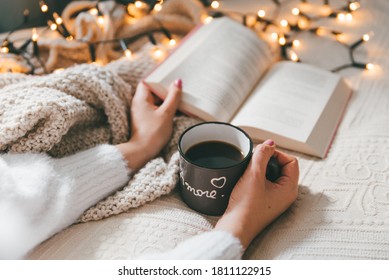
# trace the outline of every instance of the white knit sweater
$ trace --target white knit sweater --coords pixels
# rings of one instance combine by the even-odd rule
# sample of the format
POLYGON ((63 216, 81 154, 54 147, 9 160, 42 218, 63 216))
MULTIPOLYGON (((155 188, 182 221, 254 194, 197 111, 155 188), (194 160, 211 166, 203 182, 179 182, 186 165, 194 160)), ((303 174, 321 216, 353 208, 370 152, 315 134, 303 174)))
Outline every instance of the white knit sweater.
MULTIPOLYGON (((7 154, 0 156, 0 259, 15 259, 22 258, 37 245, 75 222, 84 211, 105 197, 126 184, 131 173, 120 153, 114 146, 106 145, 102 145, 61 159, 53 159, 44 154, 7 154)), ((171 251, 159 255, 139 257, 142 258, 187 259, 240 259, 242 252, 242 247, 237 239, 227 232, 211 231, 192 238, 184 242, 171 251)))

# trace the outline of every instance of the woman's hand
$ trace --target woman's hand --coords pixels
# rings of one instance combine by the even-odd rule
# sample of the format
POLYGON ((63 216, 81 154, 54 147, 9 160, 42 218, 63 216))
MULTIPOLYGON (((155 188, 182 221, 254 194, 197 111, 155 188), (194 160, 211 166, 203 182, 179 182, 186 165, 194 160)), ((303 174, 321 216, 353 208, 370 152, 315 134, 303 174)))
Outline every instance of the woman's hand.
POLYGON ((157 106, 153 95, 147 87, 142 83, 139 84, 133 99, 131 109, 131 129, 132 135, 129 142, 121 144, 117 146, 124 156, 128 163, 128 167, 132 170, 137 170, 144 166, 148 161, 157 156, 170 139, 173 129, 173 119, 182 95, 182 80, 177 80, 170 85, 167 96, 160 106, 157 106))
POLYGON ((230 232, 234 235, 239 238, 244 248, 247 248, 256 235, 288 208, 293 203, 297 197, 298 191, 298 185, 299 171, 297 159, 284 153, 275 150, 275 146, 273 140, 267 140, 263 144, 256 147, 251 160, 245 172, 238 182, 231 194, 227 210, 217 223, 215 229, 224 230, 230 232), (282 170, 282 176, 274 183, 267 180, 265 176, 267 164, 273 154, 281 166, 282 170))

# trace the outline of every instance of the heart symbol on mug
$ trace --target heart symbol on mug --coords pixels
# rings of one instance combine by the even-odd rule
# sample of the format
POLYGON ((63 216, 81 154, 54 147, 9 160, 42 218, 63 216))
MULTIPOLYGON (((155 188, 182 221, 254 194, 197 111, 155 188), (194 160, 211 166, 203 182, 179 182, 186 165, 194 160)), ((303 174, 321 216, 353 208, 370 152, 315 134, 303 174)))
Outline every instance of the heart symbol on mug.
POLYGON ((224 177, 216 178, 211 179, 211 183, 214 187, 219 188, 223 188, 226 182, 226 177, 222 176, 224 177))

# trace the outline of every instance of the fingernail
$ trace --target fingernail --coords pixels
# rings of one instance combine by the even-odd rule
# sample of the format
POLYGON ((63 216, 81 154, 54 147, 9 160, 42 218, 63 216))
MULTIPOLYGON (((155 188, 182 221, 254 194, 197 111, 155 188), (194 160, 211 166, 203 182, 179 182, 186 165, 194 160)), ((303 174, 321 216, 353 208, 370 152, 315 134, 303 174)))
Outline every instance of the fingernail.
POLYGON ((274 145, 274 141, 270 139, 269 139, 264 142, 262 143, 270 146, 272 146, 274 145))
POLYGON ((177 81, 176 79, 174 83, 177 88, 182 89, 182 80, 181 79, 177 79, 177 81))

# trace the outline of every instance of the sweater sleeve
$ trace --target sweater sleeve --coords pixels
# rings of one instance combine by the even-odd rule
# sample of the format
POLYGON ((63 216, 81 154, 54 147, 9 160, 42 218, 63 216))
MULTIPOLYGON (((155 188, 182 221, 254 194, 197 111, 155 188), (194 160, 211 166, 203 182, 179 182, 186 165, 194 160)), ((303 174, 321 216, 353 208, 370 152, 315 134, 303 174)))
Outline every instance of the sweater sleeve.
POLYGON ((212 231, 206 232, 193 237, 181 243, 176 247, 169 251, 158 254, 141 256, 139 259, 161 259, 192 260, 236 260, 241 259, 243 252, 243 247, 238 239, 229 232, 214 230, 212 231))
POLYGON ((62 159, 53 159, 44 154, 8 154, 0 156, 0 259, 14 259, 21 258, 38 244, 75 222, 80 215, 88 208, 124 185, 128 180, 130 173, 125 162, 120 153, 114 146, 106 145, 101 145, 62 159))

